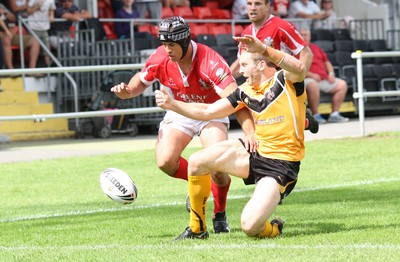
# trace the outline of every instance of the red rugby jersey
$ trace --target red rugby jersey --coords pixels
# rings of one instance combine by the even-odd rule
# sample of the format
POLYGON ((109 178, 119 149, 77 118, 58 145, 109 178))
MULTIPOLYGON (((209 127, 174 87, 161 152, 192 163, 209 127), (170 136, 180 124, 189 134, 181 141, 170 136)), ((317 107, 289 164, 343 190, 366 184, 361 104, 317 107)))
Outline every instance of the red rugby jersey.
POLYGON ((150 56, 141 72, 140 77, 141 81, 147 85, 149 85, 158 80, 173 96, 177 100, 185 102, 208 103, 212 103, 220 99, 220 93, 230 84, 235 81, 232 75, 228 65, 222 56, 212 49, 204 45, 196 43, 192 41, 193 48, 192 69, 188 75, 184 76, 177 63, 172 61, 166 52, 163 46, 158 47, 154 53, 150 56))
POLYGON ((269 46, 287 53, 293 55, 297 56, 300 52, 307 44, 301 36, 293 24, 279 17, 271 15, 270 17, 259 30, 260 31, 256 32, 252 24, 246 27, 242 33, 242 35, 253 35, 269 46))

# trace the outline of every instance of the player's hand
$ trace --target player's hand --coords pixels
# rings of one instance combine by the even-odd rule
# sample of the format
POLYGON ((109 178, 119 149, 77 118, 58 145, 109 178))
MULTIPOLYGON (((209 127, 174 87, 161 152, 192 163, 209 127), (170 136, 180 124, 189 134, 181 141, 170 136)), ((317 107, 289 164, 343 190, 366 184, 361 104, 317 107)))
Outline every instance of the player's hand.
POLYGON ((119 84, 114 86, 111 88, 111 92, 114 92, 119 98, 123 99, 127 99, 132 97, 129 86, 123 82, 119 84))
POLYGON ((246 35, 238 37, 234 36, 233 35, 233 39, 241 43, 241 45, 240 47, 245 50, 252 53, 260 53, 264 52, 265 48, 263 43, 257 38, 251 35, 246 35))
POLYGON ((249 134, 251 135, 246 135, 246 136, 242 138, 242 140, 247 151, 253 153, 258 149, 258 141, 255 137, 254 134, 249 134))
POLYGON ((163 89, 161 90, 155 90, 155 98, 157 106, 160 106, 158 107, 168 110, 166 109, 171 109, 173 102, 173 100, 167 92, 163 89))

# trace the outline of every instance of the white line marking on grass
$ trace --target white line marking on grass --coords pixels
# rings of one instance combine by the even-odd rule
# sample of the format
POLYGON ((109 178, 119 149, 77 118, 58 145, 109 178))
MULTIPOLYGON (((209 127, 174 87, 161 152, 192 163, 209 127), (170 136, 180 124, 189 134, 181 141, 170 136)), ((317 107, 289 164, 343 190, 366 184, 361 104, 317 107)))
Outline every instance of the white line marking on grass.
POLYGON ((234 250, 242 249, 246 250, 251 249, 270 248, 278 248, 286 250, 288 249, 309 250, 315 249, 320 250, 336 249, 347 250, 371 250, 375 249, 384 250, 400 250, 400 245, 386 244, 373 244, 369 243, 348 245, 306 245, 275 244, 260 243, 260 244, 249 243, 237 244, 195 244, 194 246, 192 241, 189 246, 179 244, 177 245, 164 244, 156 245, 121 245, 117 244, 103 245, 87 245, 65 246, 14 246, 10 247, 4 246, 0 246, 0 251, 43 251, 47 250, 68 251, 95 250, 112 249, 135 250, 133 249, 142 250, 180 250, 184 249, 189 250, 194 250, 223 249, 234 250))
POLYGON ((382 178, 382 179, 363 181, 357 181, 352 183, 342 184, 333 185, 318 187, 310 188, 306 188, 294 189, 293 192, 305 192, 321 190, 326 189, 332 189, 336 188, 349 187, 365 185, 369 185, 373 184, 382 183, 393 182, 400 181, 400 178, 382 178))
MULTIPOLYGON (((104 208, 92 210, 77 211, 73 211, 64 213, 56 214, 41 215, 22 217, 3 219, 0 220, 0 223, 6 223, 31 220, 52 218, 91 214, 108 212, 121 211, 133 209, 144 209, 160 207, 173 206, 181 205, 184 203, 178 202, 173 202, 171 203, 159 204, 137 205, 119 207, 111 208, 104 208)), ((400 178, 384 178, 382 179, 373 180, 365 181, 357 181, 353 183, 344 184, 340 184, 318 187, 306 188, 302 188, 296 189, 291 193, 297 193, 314 191, 346 187, 349 187, 374 184, 400 181, 400 178)), ((236 195, 228 197, 228 199, 241 199, 248 198, 252 195, 236 195)))

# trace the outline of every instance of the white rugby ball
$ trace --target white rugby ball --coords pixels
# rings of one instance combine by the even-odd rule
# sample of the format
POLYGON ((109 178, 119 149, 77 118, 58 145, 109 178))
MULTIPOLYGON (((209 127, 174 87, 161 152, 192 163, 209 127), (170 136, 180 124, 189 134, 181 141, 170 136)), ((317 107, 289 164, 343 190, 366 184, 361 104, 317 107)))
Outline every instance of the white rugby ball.
POLYGON ((135 184, 126 172, 116 168, 108 168, 102 172, 101 171, 100 178, 100 183, 102 191, 111 199, 116 202, 123 204, 129 204, 134 202, 137 197, 138 193, 137 188, 135 184))

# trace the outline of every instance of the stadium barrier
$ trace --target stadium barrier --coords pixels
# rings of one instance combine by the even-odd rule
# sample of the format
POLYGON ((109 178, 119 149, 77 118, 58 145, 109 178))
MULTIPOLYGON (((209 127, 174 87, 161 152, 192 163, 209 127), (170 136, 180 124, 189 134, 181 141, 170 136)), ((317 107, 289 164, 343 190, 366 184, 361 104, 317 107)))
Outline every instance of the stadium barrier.
POLYGON ((375 52, 364 52, 358 51, 352 53, 351 57, 356 60, 357 84, 357 90, 359 91, 353 93, 353 97, 358 100, 359 113, 360 131, 360 136, 365 136, 365 117, 364 102, 364 98, 371 97, 399 96, 400 96, 400 84, 397 85, 397 90, 387 91, 376 91, 364 92, 363 65, 362 58, 369 58, 392 57, 400 57, 400 51, 375 52))
POLYGON ((392 50, 400 50, 400 29, 396 29, 398 30, 387 30, 387 37, 388 47, 392 50))
MULTIPOLYGON (((97 71, 118 70, 122 70, 139 69, 143 68, 144 64, 121 64, 119 65, 108 65, 86 66, 60 67, 49 68, 49 67, 40 68, 24 69, 10 69, 0 70, 0 76, 15 75, 34 74, 38 74, 42 73, 46 74, 59 73, 84 72, 88 72, 89 71, 93 72, 97 71)), ((78 101, 77 88, 74 88, 74 95, 75 113, 63 113, 43 115, 8 116, 10 117, 0 116, 0 121, 30 120, 37 122, 41 122, 49 118, 75 118, 75 127, 76 131, 80 131, 80 127, 78 118, 81 118, 89 116, 102 116, 104 112, 78 112, 78 101), (94 115, 91 113, 95 113, 94 115)), ((120 114, 124 114, 116 110, 112 112, 108 111, 108 115, 116 115, 120 114)), ((136 113, 135 109, 131 109, 130 114, 134 114, 136 113)), ((139 113, 150 113, 155 111, 147 112, 142 112, 142 110, 138 110, 139 113)), ((158 112, 163 111, 161 108, 158 112)))
MULTIPOLYGON (((63 74, 68 78, 72 85, 73 93, 74 107, 75 113, 62 113, 47 115, 36 115, 8 117, 0 117, 0 121, 31 120, 39 122, 49 118, 75 118, 77 131, 79 128, 78 118, 93 116, 118 115, 121 114, 141 114, 164 111, 156 107, 149 107, 137 109, 127 109, 102 112, 98 111, 94 112, 79 112, 78 103, 78 93, 79 87, 68 73, 75 72, 79 73, 91 71, 94 72, 112 70, 124 70, 141 69, 144 64, 131 64, 106 65, 70 66, 63 66, 39 40, 41 45, 49 55, 54 62, 55 60, 58 68, 42 68, 28 69, 0 70, 0 75, 8 75, 44 73, 48 74, 55 73, 59 73, 63 74)), ((364 121, 364 106, 363 102, 364 97, 400 95, 400 91, 363 92, 362 69, 362 58, 373 57, 396 56, 400 55, 394 55, 393 52, 369 52, 364 53, 353 53, 352 58, 357 59, 358 91, 353 96, 359 99, 360 128, 361 136, 365 136, 364 121), (358 65, 360 62, 361 68, 358 65)), ((354 38, 364 38, 367 34, 375 38, 381 38, 379 33, 384 32, 382 20, 352 20, 349 27, 356 31, 354 38)), ((236 23, 246 23, 250 20, 212 19, 208 20, 186 19, 190 23, 197 23, 195 22, 210 23, 216 22, 223 23, 231 23, 233 31, 236 23)), ((152 19, 138 19, 129 21, 132 25, 136 22, 151 22, 155 23, 161 21, 152 19)), ((101 22, 110 22, 115 21, 115 19, 100 19, 101 22)), ((309 25, 311 21, 307 20, 302 21, 294 20, 290 22, 303 22, 309 25)), ((31 34, 37 37, 29 28, 26 23, 22 22, 31 34)), ((23 56, 21 54, 21 64, 24 65, 23 56)), ((19 27, 23 26, 19 22, 19 27)), ((130 41, 134 42, 131 37, 130 41)), ((133 48, 135 43, 132 43, 133 48)), ((79 24, 77 28, 79 31, 79 24)))
MULTIPOLYGON (((42 114, 34 115, 6 116, 8 117, 0 116, 0 121, 32 120, 36 122, 42 122, 47 119, 64 118, 74 118, 77 120, 80 118, 100 116, 128 115, 133 114, 143 114, 161 112, 165 110, 157 107, 144 107, 146 108, 123 109, 104 111, 79 112, 71 113, 42 114)), ((396 91, 364 92, 363 87, 362 62, 362 58, 375 57, 396 56, 400 56, 400 52, 356 52, 352 54, 352 58, 357 60, 357 68, 358 92, 353 93, 354 98, 359 99, 359 111, 360 133, 361 136, 365 136, 365 124, 364 101, 364 97, 383 96, 391 96, 395 95, 400 96, 400 90, 396 91)), ((45 68, 25 69, 0 70, 0 75, 11 75, 37 73, 56 73, 71 72, 94 71, 120 70, 136 68, 142 68, 144 64, 124 64, 120 65, 77 66, 71 67, 45 68)), ((79 121, 76 121, 76 132, 80 131, 79 121)))

